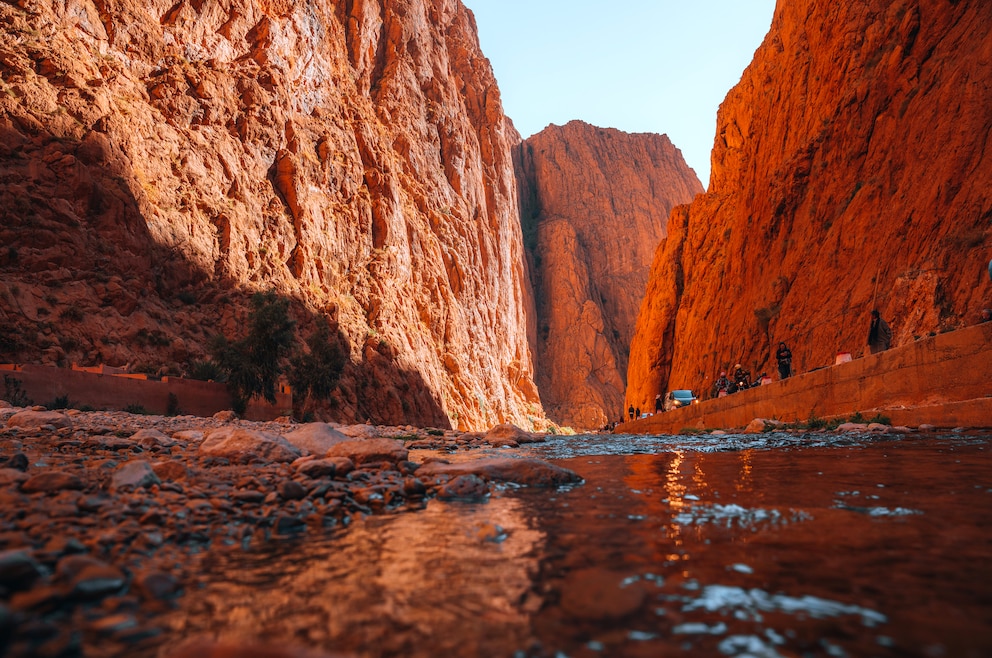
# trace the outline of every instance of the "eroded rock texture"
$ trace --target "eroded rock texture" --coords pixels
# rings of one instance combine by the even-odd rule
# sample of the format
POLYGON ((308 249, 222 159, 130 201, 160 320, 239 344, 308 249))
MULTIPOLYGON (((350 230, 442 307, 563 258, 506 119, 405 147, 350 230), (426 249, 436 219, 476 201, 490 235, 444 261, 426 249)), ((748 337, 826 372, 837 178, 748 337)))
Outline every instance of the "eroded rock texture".
POLYGON ((837 351, 865 352, 870 310, 876 306, 892 327, 896 346, 916 337, 973 323, 992 294, 985 269, 990 245, 992 154, 987 141, 992 122, 992 4, 979 0, 940 2, 873 0, 855 3, 802 0, 778 4, 770 32, 738 85, 729 93, 719 112, 710 189, 689 206, 676 209, 669 221, 669 236, 657 252, 631 351, 628 400, 640 405, 667 388, 689 387, 707 392, 720 369, 741 361, 753 371, 773 371, 777 341, 786 341, 793 350, 795 371, 833 364, 837 351))
POLYGON ((271 287, 293 299, 304 330, 317 313, 331 318, 352 360, 336 400, 336 418, 481 428, 511 420, 529 429, 542 418, 525 331, 530 306, 510 149, 520 138, 504 115, 490 66, 480 51, 473 17, 458 0, 234 1, 19 0, 0 4, 0 322, 4 328, 1 360, 126 364, 178 373, 189 360, 202 357, 209 334, 239 335, 247 292, 271 287))
POLYGON ((579 428, 598 428, 620 417, 624 395, 629 347, 655 247, 665 234, 666 219, 675 205, 688 202, 703 189, 694 172, 686 165, 679 150, 663 135, 626 133, 573 121, 564 126, 552 126, 524 141, 515 151, 522 202, 521 214, 532 268, 537 309, 536 358, 537 381, 544 407, 551 420, 579 428))

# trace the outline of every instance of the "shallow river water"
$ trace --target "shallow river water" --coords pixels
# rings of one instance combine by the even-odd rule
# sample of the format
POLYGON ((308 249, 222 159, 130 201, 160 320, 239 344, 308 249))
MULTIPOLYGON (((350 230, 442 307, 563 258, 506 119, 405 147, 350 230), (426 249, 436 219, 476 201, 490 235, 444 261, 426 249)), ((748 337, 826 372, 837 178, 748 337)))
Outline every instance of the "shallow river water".
POLYGON ((240 550, 213 551, 203 557, 202 586, 188 590, 164 621, 167 643, 197 635, 249 637, 357 656, 840 656, 992 656, 992 457, 988 435, 876 436, 782 434, 660 437, 596 435, 557 438, 509 453, 540 456, 580 473, 586 483, 563 490, 503 488, 485 502, 430 502, 422 511, 354 520, 347 529, 240 550))

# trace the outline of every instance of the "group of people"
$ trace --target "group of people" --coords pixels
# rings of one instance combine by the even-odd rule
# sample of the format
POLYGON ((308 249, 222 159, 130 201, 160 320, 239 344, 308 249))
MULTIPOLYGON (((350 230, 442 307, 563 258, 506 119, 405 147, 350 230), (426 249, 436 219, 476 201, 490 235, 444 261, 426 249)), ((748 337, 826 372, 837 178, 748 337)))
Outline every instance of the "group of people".
MULTIPOLYGON (((749 388, 772 382, 765 372, 752 382, 750 372, 739 363, 734 366, 732 377, 728 377, 727 371, 722 371, 714 384, 712 392, 713 397, 722 397, 749 388)), ((892 331, 888 324, 882 319, 878 310, 872 310, 867 343, 872 354, 887 350, 891 347, 892 331)), ((787 379, 793 374, 792 361, 793 355, 786 343, 781 341, 775 354, 780 379, 787 379)), ((641 410, 631 405, 627 411, 630 420, 641 417, 641 410)), ((659 394, 655 401, 655 413, 662 411, 662 401, 659 394)), ((992 311, 987 311, 988 315, 983 314, 982 321, 989 321, 992 317, 992 311)))
MULTIPOLYGON (((751 383, 750 372, 739 364, 735 364, 732 378, 728 378, 726 371, 721 371, 720 375, 713 385, 713 397, 722 397, 744 389, 760 385, 771 381, 764 372, 758 380, 751 383)), ((888 324, 882 319, 878 310, 871 310, 871 319, 867 341, 869 349, 872 354, 887 350, 891 347, 892 332, 888 324)), ((780 379, 788 379, 792 374, 792 352, 784 341, 779 343, 775 356, 780 379)))
POLYGON ((752 382, 750 372, 739 363, 734 366, 733 376, 729 379, 726 371, 721 371, 720 375, 714 383, 713 392, 713 397, 722 397, 749 388, 759 386, 763 383, 771 382, 766 373, 762 373, 760 377, 752 382))

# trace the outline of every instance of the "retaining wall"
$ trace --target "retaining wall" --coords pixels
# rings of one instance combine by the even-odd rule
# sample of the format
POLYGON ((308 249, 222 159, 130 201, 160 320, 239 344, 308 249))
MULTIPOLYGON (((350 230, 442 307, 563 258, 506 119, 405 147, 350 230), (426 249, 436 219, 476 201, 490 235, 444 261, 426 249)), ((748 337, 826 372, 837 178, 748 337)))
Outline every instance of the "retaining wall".
POLYGON ((827 419, 850 416, 857 412, 868 418, 881 412, 895 424, 916 426, 925 423, 940 427, 992 428, 992 322, 926 338, 877 354, 798 375, 790 378, 684 408, 621 424, 615 429, 615 433, 676 433, 684 429, 741 428, 757 417, 788 422, 806 421, 812 417, 827 419))
MULTIPOLYGON (((177 378, 149 379, 142 375, 97 372, 26 364, 0 366, 0 377, 5 376, 18 380, 21 391, 36 404, 45 404, 65 395, 72 405, 85 405, 102 410, 122 410, 130 405, 141 406, 150 413, 163 415, 170 411, 169 406, 170 394, 174 395, 179 413, 200 416, 210 416, 219 411, 231 409, 233 400, 224 384, 177 378)), ((292 413, 292 395, 288 392, 278 392, 275 405, 260 399, 252 399, 245 413, 247 420, 269 420, 292 413)), ((0 400, 4 395, 4 390, 0 388, 0 400)))

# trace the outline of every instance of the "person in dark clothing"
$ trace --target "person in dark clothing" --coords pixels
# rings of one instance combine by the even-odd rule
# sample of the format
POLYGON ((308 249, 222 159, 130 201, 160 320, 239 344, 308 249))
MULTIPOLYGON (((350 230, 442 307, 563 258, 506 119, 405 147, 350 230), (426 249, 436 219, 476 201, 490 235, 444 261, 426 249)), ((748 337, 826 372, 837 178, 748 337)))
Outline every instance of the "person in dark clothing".
POLYGON ((635 409, 635 417, 639 419, 641 416, 641 411, 639 407, 635 409))
POLYGON ((657 414, 663 412, 663 402, 660 394, 657 394, 654 402, 655 408, 655 413, 657 414))
POLYGON ((886 322, 881 318, 878 309, 871 311, 871 321, 868 339, 868 345, 872 354, 887 350, 890 348, 892 336, 891 330, 886 322))
POLYGON ((635 416, 635 409, 633 405, 630 405, 628 409, 628 413, 630 421, 631 420, 633 420, 635 416))
POLYGON ((741 364, 737 364, 735 367, 733 382, 738 390, 743 390, 750 387, 750 373, 747 369, 743 368, 741 364))
POLYGON ((721 371, 718 379, 714 382, 713 391, 713 397, 717 398, 726 396, 731 391, 729 391, 731 383, 727 377, 725 371, 721 371))
POLYGON ((791 376, 792 372, 791 361, 792 363, 792 354, 785 342, 780 342, 776 355, 780 379, 785 379, 791 376))

